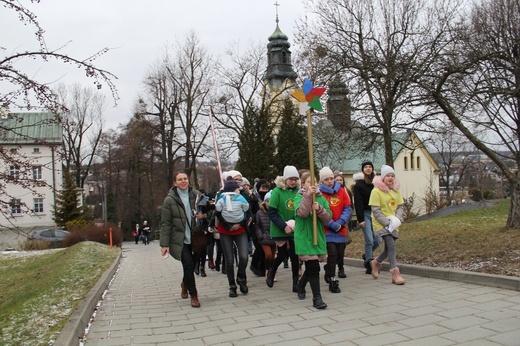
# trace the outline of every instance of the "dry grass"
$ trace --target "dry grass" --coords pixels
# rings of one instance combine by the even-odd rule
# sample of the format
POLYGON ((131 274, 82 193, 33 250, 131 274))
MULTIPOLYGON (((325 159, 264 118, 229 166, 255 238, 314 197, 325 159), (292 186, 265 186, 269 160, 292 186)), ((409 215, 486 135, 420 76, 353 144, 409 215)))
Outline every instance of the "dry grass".
MULTIPOLYGON (((397 243, 397 262, 403 263, 439 267, 455 268, 470 271, 520 277, 520 230, 509 229, 504 227, 507 219, 509 207, 509 200, 504 200, 491 207, 465 211, 446 216, 423 221, 406 223, 401 226, 399 239, 397 243)), ((364 251, 364 243, 362 231, 355 231, 351 233, 352 243, 347 247, 346 256, 360 259, 364 251)), ((376 256, 381 251, 377 249, 376 256)))
POLYGON ((37 251, 20 252, 2 255, 0 259, 0 313, 0 324, 1 328, 0 345, 51 345, 75 309, 85 296, 117 257, 119 250, 94 242, 83 242, 67 248, 37 251))

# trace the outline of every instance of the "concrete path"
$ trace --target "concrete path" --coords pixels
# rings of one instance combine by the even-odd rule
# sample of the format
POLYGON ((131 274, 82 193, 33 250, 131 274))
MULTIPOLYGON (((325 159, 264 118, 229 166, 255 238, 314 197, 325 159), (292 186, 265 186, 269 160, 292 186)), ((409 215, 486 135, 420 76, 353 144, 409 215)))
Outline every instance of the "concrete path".
MULTIPOLYGON (((403 286, 392 285, 389 271, 383 271, 377 281, 365 274, 363 268, 351 265, 346 267, 348 278, 340 280, 341 294, 331 294, 322 279, 322 295, 329 308, 321 310, 313 309, 309 286, 307 299, 302 301, 292 292, 290 269, 279 268, 276 284, 268 289, 263 278, 254 276, 248 269, 249 294, 228 299, 227 277, 219 272, 207 270, 208 277, 196 277, 201 308, 191 308, 189 299, 180 298, 181 264, 172 258, 162 259, 157 241, 146 246, 126 242, 124 246, 120 266, 98 310, 84 342, 87 346, 102 345, 290 345, 476 345, 520 345, 520 291, 423 277, 406 273, 406 266, 401 271, 407 283, 403 286)), ((413 274, 421 274, 417 268, 413 274)))

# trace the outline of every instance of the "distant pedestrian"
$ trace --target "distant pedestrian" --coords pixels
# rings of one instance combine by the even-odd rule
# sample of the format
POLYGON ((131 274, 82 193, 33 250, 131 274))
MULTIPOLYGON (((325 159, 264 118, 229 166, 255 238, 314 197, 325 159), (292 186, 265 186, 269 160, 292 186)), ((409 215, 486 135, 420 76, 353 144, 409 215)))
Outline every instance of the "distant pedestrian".
POLYGON ((398 237, 398 228, 401 224, 403 217, 403 207, 404 201, 399 188, 399 184, 395 177, 395 172, 393 168, 387 165, 383 165, 381 169, 381 177, 374 177, 374 188, 371 194, 369 204, 372 210, 372 221, 375 229, 378 236, 383 238, 385 244, 383 252, 376 258, 370 262, 372 271, 371 273, 374 279, 378 279, 379 271, 382 267, 382 263, 387 257, 390 264, 390 270, 392 277, 392 284, 401 285, 405 283, 396 264, 396 248, 395 241, 398 237))
POLYGON ((136 223, 135 228, 132 233, 132 234, 134 238, 136 246, 137 245, 139 241, 140 235, 140 225, 136 223))
POLYGON ((143 224, 141 227, 143 240, 143 244, 147 245, 150 243, 151 233, 151 228, 148 224, 148 220, 144 220, 143 224))

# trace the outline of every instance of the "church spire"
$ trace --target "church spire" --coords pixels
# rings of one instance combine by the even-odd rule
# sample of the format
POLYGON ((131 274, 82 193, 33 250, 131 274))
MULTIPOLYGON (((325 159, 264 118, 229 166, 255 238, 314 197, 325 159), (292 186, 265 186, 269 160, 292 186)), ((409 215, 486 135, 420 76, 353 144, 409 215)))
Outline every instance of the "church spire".
POLYGON ((268 64, 265 79, 271 89, 277 89, 288 79, 295 81, 298 76, 292 67, 291 58, 290 44, 287 36, 283 33, 279 27, 278 6, 281 6, 275 1, 276 11, 276 28, 272 35, 268 37, 269 42, 267 46, 268 64))

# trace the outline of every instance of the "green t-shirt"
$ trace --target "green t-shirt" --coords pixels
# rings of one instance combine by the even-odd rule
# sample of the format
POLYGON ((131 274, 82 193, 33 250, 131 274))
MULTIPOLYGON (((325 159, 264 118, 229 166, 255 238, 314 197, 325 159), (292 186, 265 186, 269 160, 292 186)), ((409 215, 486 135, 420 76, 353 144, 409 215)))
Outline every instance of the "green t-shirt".
MULTIPOLYGON (((295 219, 294 201, 297 193, 297 189, 292 190, 275 187, 271 193, 271 197, 269 203, 269 207, 276 208, 279 216, 285 221, 295 219)), ((270 234, 272 238, 284 238, 293 237, 293 234, 286 234, 284 230, 279 228, 271 220, 270 227, 270 234)))

